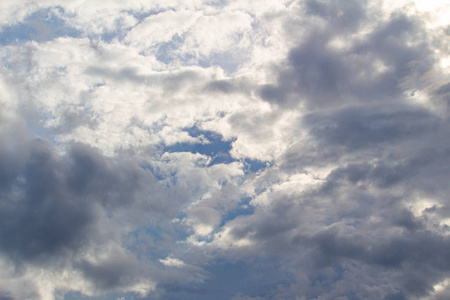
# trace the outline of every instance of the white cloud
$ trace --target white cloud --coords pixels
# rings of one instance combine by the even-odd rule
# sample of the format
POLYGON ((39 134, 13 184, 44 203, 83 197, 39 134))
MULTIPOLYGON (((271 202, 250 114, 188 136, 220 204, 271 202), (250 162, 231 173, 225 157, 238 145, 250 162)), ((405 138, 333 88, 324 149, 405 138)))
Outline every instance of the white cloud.
POLYGON ((167 266, 181 267, 185 266, 185 264, 184 262, 180 260, 169 256, 170 257, 168 257, 164 259, 160 259, 160 262, 167 266))
POLYGON ((193 54, 196 56, 207 56, 216 52, 225 52, 230 51, 231 46, 234 49, 242 47, 246 47, 245 35, 251 28, 252 19, 248 14, 237 11, 226 11, 218 14, 210 15, 203 15, 194 25, 186 37, 186 41, 182 48, 182 53, 193 54))
POLYGON ((126 42, 144 51, 149 48, 157 46, 160 43, 170 42, 172 38, 176 35, 181 38, 181 37, 193 24, 200 16, 200 12, 190 11, 175 11, 169 10, 155 15, 151 15, 139 24, 129 31, 125 39, 126 42))

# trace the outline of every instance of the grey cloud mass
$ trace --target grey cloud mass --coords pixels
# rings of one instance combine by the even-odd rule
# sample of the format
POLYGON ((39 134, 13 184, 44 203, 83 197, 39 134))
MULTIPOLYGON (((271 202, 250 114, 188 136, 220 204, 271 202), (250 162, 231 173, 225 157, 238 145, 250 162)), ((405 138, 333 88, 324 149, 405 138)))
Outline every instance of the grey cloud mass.
POLYGON ((50 1, 33 3, 26 0, 1 3, 0 138, 0 299, 311 299, 407 299, 440 300, 450 296, 450 145, 448 47, 450 6, 444 1, 356 1, 332 0, 272 1, 130 1, 126 3, 70 1, 63 4, 50 1))
POLYGON ((433 62, 433 55, 427 44, 426 34, 420 21, 398 12, 392 14, 388 20, 371 20, 365 1, 332 1, 331 5, 315 1, 307 1, 305 13, 326 23, 317 25, 308 21, 291 24, 292 30, 301 29, 304 25, 308 29, 299 46, 290 50, 286 69, 281 71, 278 78, 279 85, 266 85, 261 88, 261 96, 271 102, 282 106, 291 107, 304 100, 310 108, 326 107, 352 103, 365 103, 387 101, 402 97, 401 84, 411 76, 420 76, 431 69, 433 62), (372 28, 361 36, 357 35, 369 23, 372 28), (333 42, 348 43, 342 48, 333 46, 333 42))

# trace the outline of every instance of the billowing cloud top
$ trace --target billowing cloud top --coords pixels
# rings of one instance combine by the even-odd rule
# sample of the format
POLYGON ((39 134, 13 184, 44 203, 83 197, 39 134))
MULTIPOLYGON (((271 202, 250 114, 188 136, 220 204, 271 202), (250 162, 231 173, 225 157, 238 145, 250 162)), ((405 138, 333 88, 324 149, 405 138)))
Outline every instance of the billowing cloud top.
POLYGON ((450 299, 450 52, 450 5, 445 1, 320 0, 202 1, 110 1, 2 0, 0 6, 0 299, 341 299, 450 299))

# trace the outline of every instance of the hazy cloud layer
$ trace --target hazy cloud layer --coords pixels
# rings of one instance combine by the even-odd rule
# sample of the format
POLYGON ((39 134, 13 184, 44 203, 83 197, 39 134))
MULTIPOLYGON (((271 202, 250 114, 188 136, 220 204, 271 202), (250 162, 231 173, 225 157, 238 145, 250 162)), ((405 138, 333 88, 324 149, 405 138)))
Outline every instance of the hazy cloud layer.
POLYGON ((450 206, 449 202, 450 152, 449 4, 444 1, 274 1, 70 1, 23 1, 3 1, 1 5, 0 136, 0 299, 354 299, 447 299, 450 292, 450 206))

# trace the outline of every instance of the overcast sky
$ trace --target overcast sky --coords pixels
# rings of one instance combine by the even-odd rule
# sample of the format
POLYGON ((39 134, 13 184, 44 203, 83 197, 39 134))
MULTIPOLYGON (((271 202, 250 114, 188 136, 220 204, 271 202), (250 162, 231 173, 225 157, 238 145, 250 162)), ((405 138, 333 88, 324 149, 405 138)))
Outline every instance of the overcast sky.
POLYGON ((196 300, 327 299, 411 299, 450 300, 450 6, 446 0, 283 0, 107 0, 0 0, 0 299, 76 300, 181 299, 196 300))

